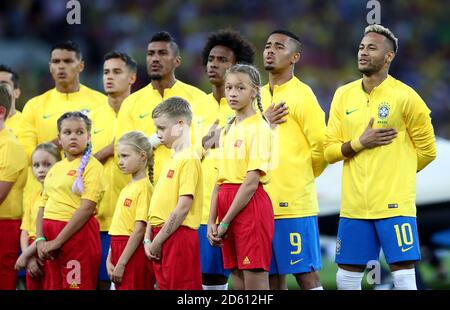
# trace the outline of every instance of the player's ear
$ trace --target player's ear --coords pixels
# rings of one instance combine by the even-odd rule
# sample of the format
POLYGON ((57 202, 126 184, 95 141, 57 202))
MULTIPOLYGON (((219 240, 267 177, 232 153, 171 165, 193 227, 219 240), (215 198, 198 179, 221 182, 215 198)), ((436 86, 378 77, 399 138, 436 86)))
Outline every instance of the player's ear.
POLYGON ((84 68, 85 68, 85 64, 83 60, 81 60, 78 66, 78 68, 80 73, 83 72, 84 68))
POLYGON ((61 140, 61 136, 59 132, 58 132, 57 136, 57 140, 59 145, 62 145, 61 140))
POLYGON ((291 63, 293 64, 297 63, 300 60, 301 56, 300 52, 297 52, 293 53, 293 54, 291 58, 291 63))
POLYGON ((181 64, 181 56, 177 55, 179 56, 176 56, 174 60, 174 64, 175 68, 179 67, 181 64))
POLYGON ((129 85, 133 85, 136 81, 137 77, 136 78, 136 73, 132 72, 134 73, 130 73, 129 76, 128 81, 129 79, 129 85))
POLYGON ((387 52, 385 57, 386 61, 386 63, 390 64, 393 60, 395 57, 395 52, 391 50, 392 51, 389 51, 387 52))
POLYGON ((20 97, 21 93, 21 92, 20 88, 17 88, 13 90, 13 96, 15 100, 16 98, 16 100, 20 97))

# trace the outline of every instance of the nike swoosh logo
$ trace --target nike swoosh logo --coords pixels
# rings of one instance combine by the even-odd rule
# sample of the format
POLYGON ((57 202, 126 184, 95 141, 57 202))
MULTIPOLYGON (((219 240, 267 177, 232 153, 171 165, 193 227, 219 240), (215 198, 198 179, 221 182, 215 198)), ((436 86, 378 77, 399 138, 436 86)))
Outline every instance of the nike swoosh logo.
POLYGON ((104 131, 104 129, 98 129, 100 130, 95 130, 94 129, 93 134, 101 133, 100 132, 104 131))
POLYGON ((290 265, 294 265, 302 261, 303 259, 304 258, 298 260, 294 260, 296 261, 290 260, 290 265))
POLYGON ((350 111, 348 109, 344 112, 346 112, 346 115, 348 115, 358 110, 359 109, 355 109, 350 111))
POLYGON ((415 246, 411 246, 405 249, 403 247, 401 250, 402 252, 406 252, 413 248, 415 246))
POLYGON ((48 114, 50 115, 43 115, 42 117, 44 120, 49 118, 53 116, 53 114, 48 114))
POLYGON ((142 119, 149 115, 150 113, 151 112, 147 113, 144 113, 139 115, 139 118, 142 119))

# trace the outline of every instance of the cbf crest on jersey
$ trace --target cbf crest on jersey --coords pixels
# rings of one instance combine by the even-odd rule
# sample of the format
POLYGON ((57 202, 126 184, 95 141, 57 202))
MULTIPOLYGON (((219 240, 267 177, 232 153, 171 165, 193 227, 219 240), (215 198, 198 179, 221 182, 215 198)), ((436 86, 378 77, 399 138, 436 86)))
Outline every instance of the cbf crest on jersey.
POLYGON ((390 112, 390 106, 388 102, 381 102, 378 107, 378 119, 377 123, 386 125, 387 124, 387 120, 389 116, 390 112))

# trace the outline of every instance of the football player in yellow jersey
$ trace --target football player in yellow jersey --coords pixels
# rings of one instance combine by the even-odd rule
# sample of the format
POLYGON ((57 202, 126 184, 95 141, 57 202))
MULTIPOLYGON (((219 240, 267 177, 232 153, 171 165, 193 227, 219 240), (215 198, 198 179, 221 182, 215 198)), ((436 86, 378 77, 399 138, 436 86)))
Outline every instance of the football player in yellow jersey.
POLYGON ((285 275, 293 274, 302 289, 312 289, 319 290, 323 289, 320 282, 318 271, 321 267, 321 258, 317 215, 319 211, 315 183, 315 177, 319 176, 326 167, 326 163, 323 157, 323 141, 325 137, 325 115, 310 87, 294 76, 294 68, 300 57, 300 42, 298 36, 286 30, 276 30, 269 35, 264 50, 264 67, 269 73, 269 83, 263 87, 262 92, 263 105, 267 109, 265 114, 271 123, 274 110, 279 110, 277 115, 285 117, 276 126, 272 124, 273 130, 278 141, 279 159, 278 164, 274 166, 271 182, 265 186, 273 205, 275 217, 275 228, 270 275, 271 289, 286 289, 285 275))
POLYGON ((151 137, 152 144, 155 149, 154 158, 154 180, 156 185, 164 161, 170 157, 171 150, 160 143, 155 133, 156 129, 151 119, 151 115, 154 108, 161 102, 171 97, 180 97, 188 101, 192 108, 193 116, 192 129, 194 133, 203 120, 203 115, 207 115, 210 109, 206 99, 206 94, 199 89, 176 79, 175 74, 175 70, 181 65, 181 59, 178 46, 174 39, 168 32, 162 31, 154 34, 151 39, 147 47, 147 55, 146 59, 147 71, 151 81, 148 85, 132 94, 123 103, 118 118, 118 125, 116 131, 116 142, 124 133, 135 130, 141 131, 151 137))
POLYGON ((365 30, 358 52, 358 69, 363 74, 362 78, 338 88, 334 96, 331 107, 324 150, 326 160, 331 163, 343 160, 342 197, 336 251, 336 262, 339 266, 336 278, 338 289, 360 290, 365 268, 369 261, 378 260, 381 247, 391 270, 395 289, 417 290, 414 265, 420 258, 420 253, 416 217, 415 197, 416 193, 416 173, 429 164, 436 156, 435 138, 430 116, 430 111, 425 103, 413 89, 388 74, 389 68, 398 50, 398 40, 390 30, 380 25, 370 25, 365 30))
POLYGON ((103 83, 105 91, 107 95, 108 104, 95 109, 90 115, 92 122, 92 144, 94 156, 103 164, 105 177, 107 183, 107 187, 104 195, 98 206, 97 218, 100 224, 102 248, 102 257, 99 274, 99 282, 100 289, 110 289, 110 283, 106 267, 106 260, 110 243, 110 235, 108 234, 117 200, 121 191, 131 179, 119 170, 117 157, 114 152, 114 134, 117 123, 117 115, 123 101, 131 92, 131 87, 136 80, 137 64, 134 59, 125 53, 119 52, 109 52, 104 56, 103 75, 103 83))
MULTIPOLYGON (((233 65, 237 63, 243 63, 252 64, 254 59, 254 49, 250 42, 241 36, 238 32, 229 29, 218 31, 210 34, 204 47, 202 55, 203 61, 209 81, 212 86, 212 92, 208 96, 210 104, 210 121, 219 120, 218 127, 221 128, 226 125, 227 119, 234 116, 234 112, 229 106, 225 96, 225 71, 233 65)), ((199 229, 203 290, 222 290, 227 289, 227 283, 229 271, 223 269, 223 261, 220 248, 211 246, 207 238, 207 226, 209 215, 211 195, 217 180, 217 170, 213 167, 215 166, 214 155, 217 151, 216 149, 208 149, 202 162, 203 178, 203 204, 202 221, 199 229)))
POLYGON ((10 87, 6 85, 0 85, 0 267, 0 290, 16 290, 17 274, 14 268, 13 260, 18 260, 20 229, 22 210, 22 194, 26 179, 27 171, 26 155, 23 149, 12 132, 5 127, 4 123, 7 118, 11 104, 11 98, 10 87))
POLYGON ((77 44, 71 41, 66 41, 55 44, 52 48, 50 58, 49 69, 55 84, 54 88, 40 95, 29 100, 24 107, 22 115, 22 125, 19 134, 19 139, 29 157, 37 145, 44 142, 51 142, 58 146, 56 121, 64 113, 70 111, 79 111, 87 113, 100 106, 106 104, 106 96, 85 86, 80 83, 80 74, 84 69, 84 62, 82 58, 81 50, 77 44))
POLYGON ((6 84, 10 86, 12 90, 12 97, 11 108, 9 113, 8 118, 5 123, 6 127, 12 130, 15 135, 18 136, 18 134, 21 122, 21 112, 16 110, 16 100, 20 97, 21 91, 19 85, 19 78, 18 74, 9 67, 0 63, 0 84, 6 84))

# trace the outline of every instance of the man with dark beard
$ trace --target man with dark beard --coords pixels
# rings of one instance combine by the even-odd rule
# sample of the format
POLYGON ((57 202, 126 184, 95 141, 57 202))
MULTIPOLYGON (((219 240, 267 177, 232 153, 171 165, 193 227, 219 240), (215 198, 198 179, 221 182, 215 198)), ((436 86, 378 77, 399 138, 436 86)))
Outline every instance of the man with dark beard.
POLYGON ((398 50, 398 40, 390 30, 380 25, 370 25, 365 30, 358 52, 358 69, 363 74, 363 78, 338 88, 333 99, 324 147, 325 158, 330 164, 343 160, 342 195, 339 225, 336 248, 336 262, 339 266, 336 278, 338 289, 359 290, 367 263, 372 260, 378 260, 381 247, 391 270, 395 289, 416 290, 414 263, 420 259, 420 252, 416 220, 416 173, 426 167, 436 156, 435 140, 429 109, 417 93, 411 88, 388 74, 389 68, 398 50))
POLYGON ((198 88, 182 82, 175 77, 175 71, 181 64, 178 45, 168 32, 162 31, 155 33, 148 44, 146 61, 147 67, 147 71, 151 81, 148 85, 132 94, 124 100, 118 115, 118 123, 116 131, 116 142, 125 133, 134 130, 139 130, 152 137, 150 139, 155 150, 154 163, 154 184, 157 182, 163 161, 170 157, 170 149, 160 144, 156 135, 156 129, 151 117, 153 109, 161 102, 171 97, 180 97, 188 101, 191 106, 193 114, 193 127, 195 132, 195 126, 200 125, 203 119, 201 115, 207 114, 206 111, 211 105, 207 102, 206 94, 198 88))

